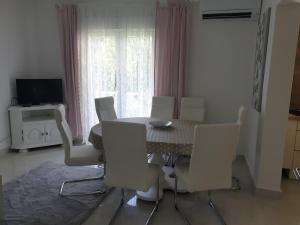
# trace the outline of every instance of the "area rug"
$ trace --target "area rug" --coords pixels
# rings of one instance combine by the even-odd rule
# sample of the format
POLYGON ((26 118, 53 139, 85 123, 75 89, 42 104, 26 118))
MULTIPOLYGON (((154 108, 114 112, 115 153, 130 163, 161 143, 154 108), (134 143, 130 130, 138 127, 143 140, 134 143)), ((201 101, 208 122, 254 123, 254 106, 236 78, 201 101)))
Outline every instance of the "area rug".
MULTIPOLYGON (((59 197, 60 186, 64 180, 86 178, 96 176, 101 176, 103 172, 101 168, 83 167, 69 167, 64 165, 48 162, 30 171, 18 178, 4 185, 3 189, 4 199, 4 222, 0 223, 4 225, 80 225, 90 216, 93 211, 109 193, 111 188, 104 194, 100 195, 64 197, 59 197)), ((103 180, 94 181, 77 184, 68 184, 65 189, 67 193, 71 191, 92 191, 104 187, 103 180)))

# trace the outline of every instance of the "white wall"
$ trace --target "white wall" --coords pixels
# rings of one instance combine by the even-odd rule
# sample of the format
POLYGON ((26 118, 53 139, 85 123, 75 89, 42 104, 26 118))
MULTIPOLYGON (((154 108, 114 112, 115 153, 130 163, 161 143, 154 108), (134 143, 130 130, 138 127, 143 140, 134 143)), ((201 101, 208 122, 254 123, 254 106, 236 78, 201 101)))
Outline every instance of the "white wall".
POLYGON ((299 4, 292 3, 286 4, 282 3, 278 5, 278 1, 266 1, 263 8, 272 7, 272 11, 266 68, 264 84, 262 107, 262 113, 260 114, 252 110, 249 116, 252 118, 253 124, 250 134, 253 142, 249 147, 246 154, 247 161, 257 188, 262 189, 276 191, 280 191, 281 177, 281 172, 283 160, 284 146, 291 90, 298 37, 300 18, 300 8, 299 4))
POLYGON ((26 13, 26 26, 27 40, 26 38, 27 46, 27 54, 28 56, 30 73, 31 77, 54 78, 59 78, 63 77, 64 71, 61 53, 59 38, 58 27, 58 23, 56 11, 55 6, 55 1, 51 0, 30 0, 31 4, 26 13))
POLYGON ((10 144, 9 135, 10 137, 8 110, 12 97, 15 96, 15 78, 27 75, 29 69, 26 51, 27 42, 26 44, 25 19, 25 12, 27 7, 24 0, 7 0, 5 1, 0 1, 0 28, 1 32, 0 39, 0 106, 0 150, 8 148, 10 144))
POLYGON ((261 130, 259 129, 260 123, 260 115, 255 109, 251 108, 248 110, 247 117, 248 121, 247 137, 245 141, 245 149, 244 155, 250 172, 254 182, 255 182, 256 170, 256 166, 257 168, 256 162, 258 161, 257 158, 259 155, 257 152, 258 141, 258 137, 261 135, 258 132, 261 130))
MULTIPOLYGON (((232 122, 237 120, 238 108, 243 104, 249 111, 251 103, 254 62, 257 21, 244 20, 228 20, 202 21, 199 5, 195 4, 193 12, 192 27, 191 49, 190 66, 188 88, 188 94, 192 96, 205 96, 207 105, 206 118, 207 122, 215 123, 232 122)), ((239 150, 239 154, 244 154, 247 142, 246 143, 249 126, 248 118, 246 121, 239 150)))
POLYGON ((299 30, 300 18, 300 4, 292 3, 287 4, 280 4, 277 9, 273 14, 271 26, 272 26, 270 41, 270 51, 267 59, 263 99, 262 112, 261 143, 258 147, 259 160, 257 163, 257 171, 256 183, 258 188, 280 191, 281 181, 281 172, 283 160, 285 137, 287 127, 287 123, 294 69, 299 30))
POLYGON ((42 76, 46 78, 57 77, 63 77, 64 70, 59 39, 58 27, 58 23, 55 5, 53 0, 35 0, 37 9, 35 14, 36 18, 36 34, 37 44, 35 49, 37 57, 36 65, 33 75, 38 76, 42 76))

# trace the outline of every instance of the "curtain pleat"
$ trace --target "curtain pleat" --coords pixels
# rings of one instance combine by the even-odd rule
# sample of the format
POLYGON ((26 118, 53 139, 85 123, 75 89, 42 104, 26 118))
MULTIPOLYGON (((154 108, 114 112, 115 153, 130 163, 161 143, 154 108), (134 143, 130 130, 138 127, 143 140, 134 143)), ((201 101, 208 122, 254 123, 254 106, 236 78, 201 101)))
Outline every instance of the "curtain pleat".
POLYGON ((175 96, 176 101, 175 106, 175 118, 178 117, 180 105, 180 99, 185 95, 187 78, 188 53, 190 39, 191 17, 191 6, 189 2, 183 1, 173 1, 168 1, 168 4, 162 6, 158 1, 156 11, 156 20, 155 53, 155 96, 175 96))
POLYGON ((79 68, 78 35, 78 11, 76 5, 64 5, 60 7, 57 7, 57 11, 59 26, 59 31, 64 65, 65 77, 65 98, 67 105, 67 116, 68 120, 72 133, 73 137, 77 139, 82 139, 82 127, 81 118, 79 89, 80 85, 79 68))

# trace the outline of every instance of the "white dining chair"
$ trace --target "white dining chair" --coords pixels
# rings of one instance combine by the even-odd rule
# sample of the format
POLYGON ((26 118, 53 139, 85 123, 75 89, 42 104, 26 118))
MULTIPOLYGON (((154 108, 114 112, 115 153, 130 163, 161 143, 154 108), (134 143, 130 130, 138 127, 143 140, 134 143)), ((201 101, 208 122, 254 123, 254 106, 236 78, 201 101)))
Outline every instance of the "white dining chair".
POLYGON ((225 225, 226 223, 216 207, 211 197, 211 191, 222 189, 230 189, 232 184, 232 156, 237 147, 239 134, 239 125, 235 124, 221 124, 217 125, 198 125, 195 127, 194 138, 194 143, 190 163, 177 163, 175 166, 175 189, 174 200, 175 208, 186 221, 188 225, 190 222, 180 209, 177 202, 177 191, 178 179, 180 179, 183 183, 188 192, 194 193, 192 192, 208 191, 209 205, 214 211, 222 223, 225 225))
POLYGON ((95 106, 97 115, 100 122, 108 120, 112 120, 117 119, 116 113, 114 107, 114 98, 112 97, 104 97, 102 98, 96 98, 95 101, 95 106))
POLYGON ((146 192, 152 185, 156 183, 157 193, 155 206, 147 220, 146 224, 148 225, 154 213, 158 208, 159 200, 159 177, 160 169, 158 165, 152 164, 148 164, 147 160, 146 143, 146 128, 144 124, 138 124, 125 122, 111 121, 104 121, 102 126, 103 134, 103 141, 106 158, 106 170, 105 183, 110 186, 121 188, 122 198, 117 210, 109 223, 110 225, 125 202, 125 197, 124 195, 125 189, 131 189, 146 192))
POLYGON ((164 120, 169 120, 173 119, 174 109, 175 99, 174 97, 166 96, 154 96, 152 99, 152 105, 151 114, 151 118, 159 119, 164 120))
MULTIPOLYGON (((205 114, 205 101, 203 97, 182 97, 181 100, 180 110, 180 114, 179 119, 182 120, 200 122, 200 123, 204 122, 205 114)), ((176 160, 189 160, 190 156, 177 156, 173 154, 171 154, 168 160, 168 161, 173 167, 176 160)))
MULTIPOLYGON (((66 165, 71 166, 87 166, 98 165, 103 164, 103 157, 100 151, 96 149, 91 145, 73 146, 73 140, 71 131, 67 122, 65 118, 65 109, 63 105, 59 105, 55 111, 55 115, 57 126, 59 130, 63 141, 63 145, 65 154, 65 158, 64 160, 66 165)), ((87 193, 87 192, 64 193, 64 188, 66 184, 83 182, 95 180, 99 180, 103 179, 103 175, 101 176, 82 179, 70 180, 63 182, 60 189, 60 196, 70 196, 87 195, 102 194, 106 192, 104 188, 100 190, 92 192, 87 193)))
POLYGON ((202 122, 204 121, 205 113, 205 101, 203 97, 183 97, 182 99, 181 97, 180 115, 180 119, 183 120, 193 121, 202 122))

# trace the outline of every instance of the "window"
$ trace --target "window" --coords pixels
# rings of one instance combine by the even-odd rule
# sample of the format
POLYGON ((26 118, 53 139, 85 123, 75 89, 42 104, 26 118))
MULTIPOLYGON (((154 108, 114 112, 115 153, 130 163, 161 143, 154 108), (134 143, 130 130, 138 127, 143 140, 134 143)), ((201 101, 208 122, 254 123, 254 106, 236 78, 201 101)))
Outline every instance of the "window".
MULTIPOLYGON (((114 96, 115 102, 115 107, 118 117, 129 117, 150 116, 151 102, 154 91, 154 26, 149 26, 149 23, 143 23, 145 17, 135 16, 133 20, 128 19, 128 14, 121 16, 114 16, 114 23, 107 22, 107 23, 96 24, 97 19, 93 17, 89 19, 81 33, 81 93, 81 101, 83 128, 86 138, 92 126, 99 122, 95 112, 94 99, 99 97, 114 96)), ((108 21, 101 13, 101 21, 108 21)))

